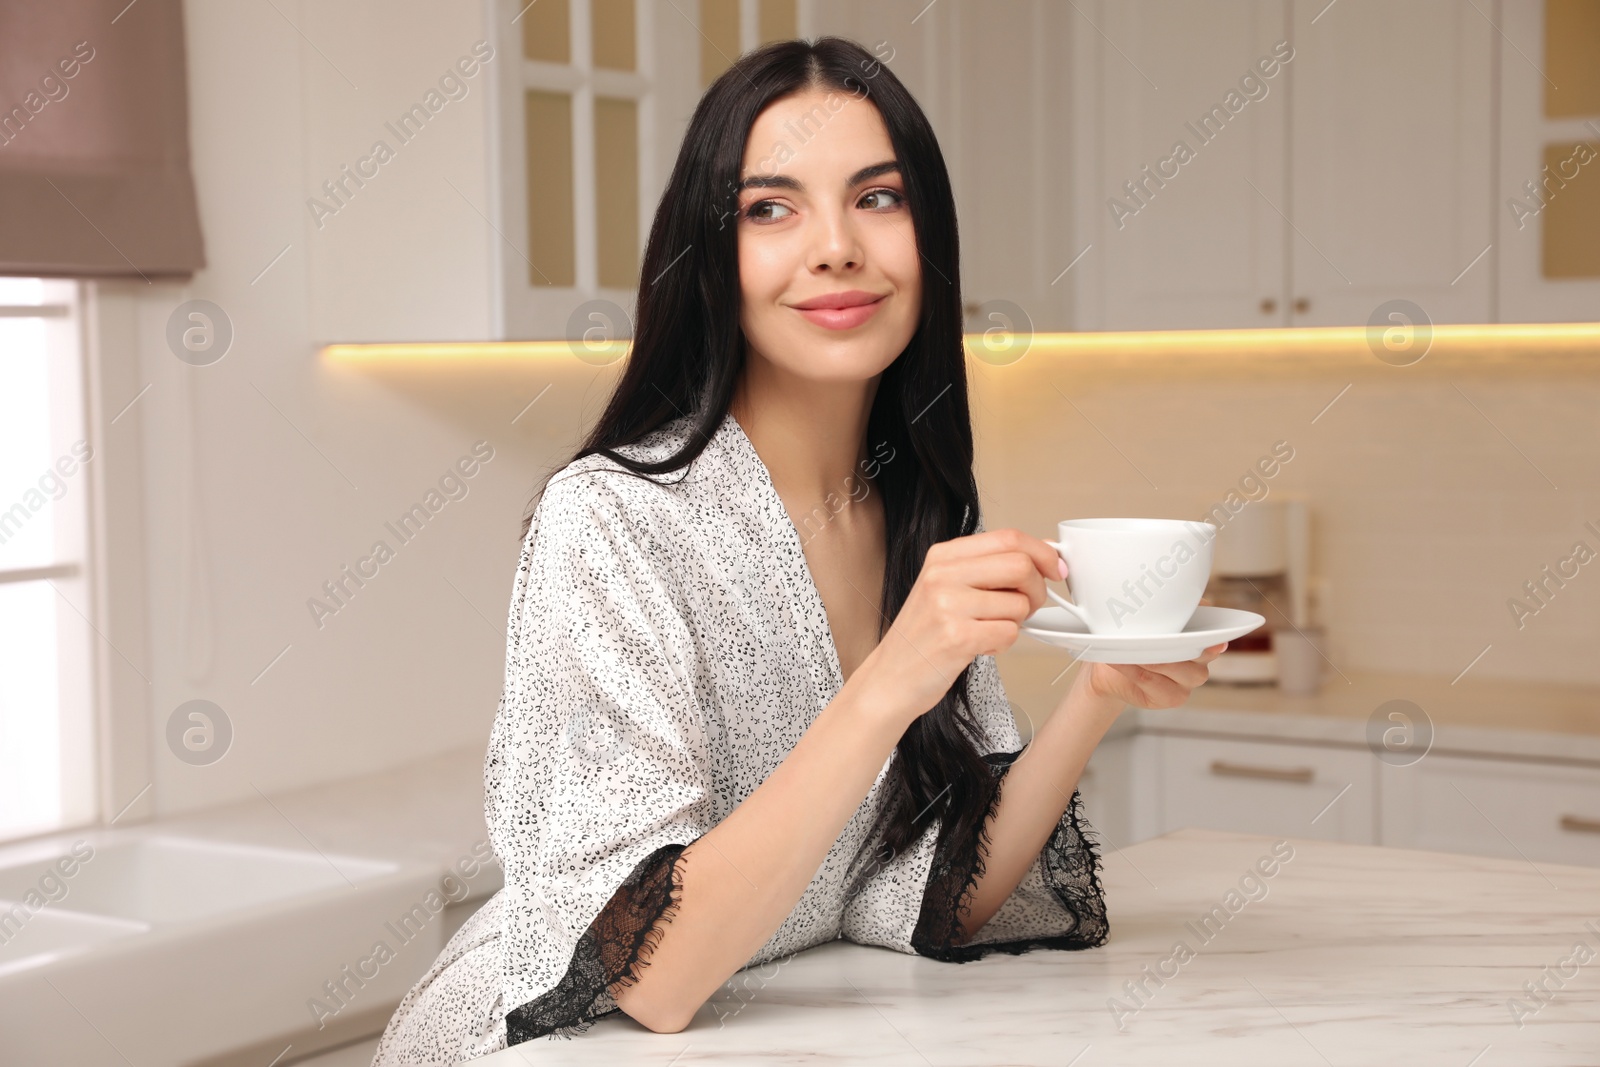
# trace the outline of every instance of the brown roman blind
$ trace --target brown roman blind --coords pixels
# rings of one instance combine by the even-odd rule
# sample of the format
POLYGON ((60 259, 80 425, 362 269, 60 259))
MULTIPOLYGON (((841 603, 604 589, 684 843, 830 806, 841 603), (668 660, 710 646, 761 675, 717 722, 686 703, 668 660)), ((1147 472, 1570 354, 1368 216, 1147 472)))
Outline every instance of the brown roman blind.
POLYGON ((181 0, 3 0, 0 4, 0 275, 186 277, 205 264, 189 155, 186 72, 181 0))

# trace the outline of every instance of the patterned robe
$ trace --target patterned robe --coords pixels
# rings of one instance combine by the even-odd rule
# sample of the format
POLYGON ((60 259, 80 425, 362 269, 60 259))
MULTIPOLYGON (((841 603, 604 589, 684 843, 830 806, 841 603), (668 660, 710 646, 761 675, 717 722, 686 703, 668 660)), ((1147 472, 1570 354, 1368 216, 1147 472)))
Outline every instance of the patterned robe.
MULTIPOLYGON (((537 1038, 580 1034, 595 1018, 619 1011, 608 986, 635 978, 635 959, 677 906, 674 858, 714 827, 770 775, 844 683, 826 613, 803 553, 801 538, 753 445, 730 414, 688 469, 649 482, 601 455, 575 460, 549 480, 522 548, 510 604, 505 685, 485 760, 486 822, 506 884, 467 920, 399 1006, 382 1039, 373 1066, 462 1062, 537 1038)), ((1037 947, 1077 949, 1103 945, 1108 929, 1094 843, 1076 792, 1048 843, 1009 899, 968 944, 956 946, 957 910, 981 867, 977 840, 954 840, 936 819, 910 849, 883 862, 865 845, 883 798, 889 761, 786 920, 748 962, 758 965, 837 938, 956 962, 1037 947)), ((1023 747, 992 656, 979 656, 971 665, 970 698, 992 780, 985 784, 992 812, 1001 778, 1023 747)), ((669 456, 693 429, 681 417, 620 452, 631 457, 669 456)))

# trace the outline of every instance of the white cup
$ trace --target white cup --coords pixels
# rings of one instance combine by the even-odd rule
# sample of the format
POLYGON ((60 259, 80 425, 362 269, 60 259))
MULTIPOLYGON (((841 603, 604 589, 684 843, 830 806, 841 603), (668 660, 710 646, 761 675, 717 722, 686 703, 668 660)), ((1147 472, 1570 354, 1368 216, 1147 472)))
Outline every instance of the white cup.
POLYGON ((1067 561, 1072 602, 1047 589, 1048 596, 1083 622, 1092 634, 1168 634, 1182 632, 1201 600, 1211 571, 1213 541, 1218 528, 1210 523, 1183 520, 1142 518, 1098 518, 1060 521, 1057 542, 1047 542, 1067 561))

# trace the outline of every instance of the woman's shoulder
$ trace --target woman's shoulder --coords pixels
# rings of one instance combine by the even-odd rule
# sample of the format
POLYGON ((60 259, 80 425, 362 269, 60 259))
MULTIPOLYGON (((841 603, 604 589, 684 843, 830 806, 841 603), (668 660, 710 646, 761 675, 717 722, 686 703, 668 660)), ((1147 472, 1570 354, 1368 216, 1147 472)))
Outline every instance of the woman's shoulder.
MULTIPOLYGON (((608 520, 638 529, 660 521, 682 519, 685 508, 693 505, 693 471, 681 469, 660 474, 640 474, 609 455, 595 452, 573 460, 548 477, 535 511, 535 525, 608 520)), ((663 460, 677 453, 693 430, 693 421, 682 416, 645 435, 641 439, 613 450, 628 460, 648 462, 663 460)))

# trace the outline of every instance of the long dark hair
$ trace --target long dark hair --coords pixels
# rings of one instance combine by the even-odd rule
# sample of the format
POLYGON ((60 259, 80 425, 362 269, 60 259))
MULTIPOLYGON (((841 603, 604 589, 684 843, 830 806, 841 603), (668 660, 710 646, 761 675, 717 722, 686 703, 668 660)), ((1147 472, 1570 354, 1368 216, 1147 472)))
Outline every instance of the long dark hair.
MULTIPOLYGON (((877 106, 899 163, 923 266, 921 307, 916 333, 879 381, 868 423, 868 440, 890 444, 898 460, 880 465, 874 481, 883 496, 887 533, 879 638, 904 604, 930 545, 978 530, 979 514, 963 345, 956 210, 946 167, 928 118, 898 78, 872 54, 848 38, 828 37, 772 43, 740 58, 708 88, 693 114, 652 224, 644 253, 631 354, 604 412, 572 460, 601 453, 637 476, 677 472, 697 458, 727 415, 744 359, 736 236, 737 188, 749 130, 768 103, 812 87, 850 93, 877 106), (680 452, 653 463, 633 459, 616 452, 679 416, 689 416, 694 428, 680 452)), ((978 831, 986 814, 986 786, 992 775, 972 741, 980 733, 968 703, 968 667, 932 710, 915 720, 900 739, 886 784, 888 796, 872 835, 884 860, 905 850, 935 817, 963 840, 978 831)))

